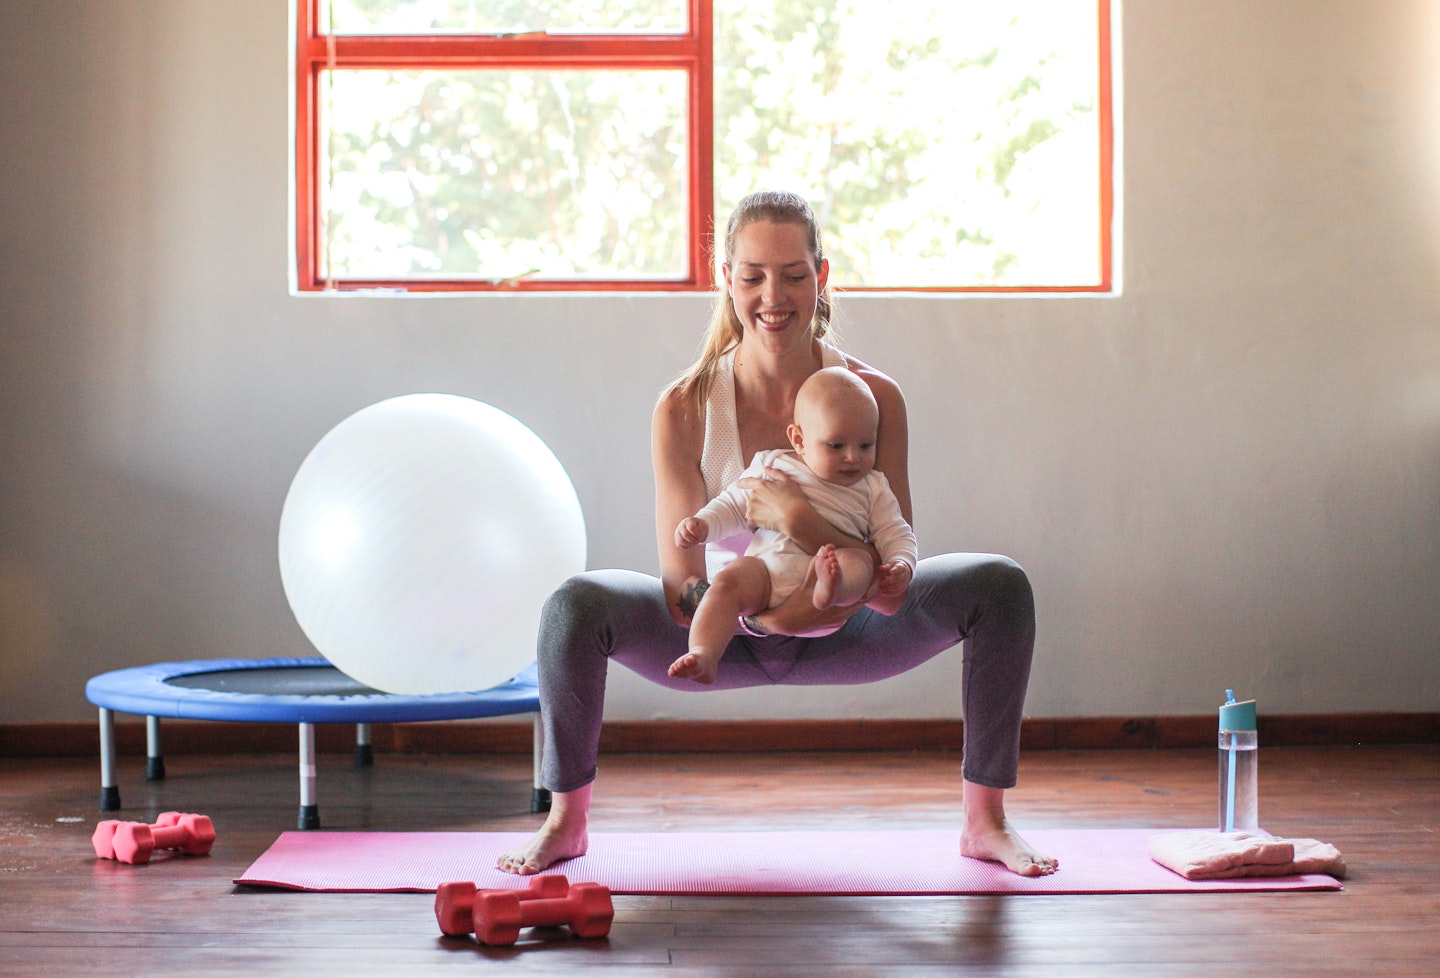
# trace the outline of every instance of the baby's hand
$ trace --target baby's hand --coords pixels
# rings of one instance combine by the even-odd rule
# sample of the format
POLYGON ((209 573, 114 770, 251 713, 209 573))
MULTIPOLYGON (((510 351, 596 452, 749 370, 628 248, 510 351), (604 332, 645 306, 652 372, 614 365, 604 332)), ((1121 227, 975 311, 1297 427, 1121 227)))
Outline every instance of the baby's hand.
POLYGON ((675 532, 675 544, 681 549, 688 549, 704 542, 708 535, 708 527, 705 521, 696 517, 688 517, 680 522, 675 532))
POLYGON ((908 563, 902 560, 895 559, 879 567, 879 582, 878 595, 892 597, 904 595, 907 591, 913 575, 913 571, 908 563))

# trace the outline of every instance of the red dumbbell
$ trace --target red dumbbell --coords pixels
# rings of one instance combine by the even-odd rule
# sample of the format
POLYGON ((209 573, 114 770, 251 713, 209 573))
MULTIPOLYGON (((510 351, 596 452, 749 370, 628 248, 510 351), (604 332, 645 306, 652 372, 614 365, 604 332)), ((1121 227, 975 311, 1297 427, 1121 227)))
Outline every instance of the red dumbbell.
MULTIPOLYGON (((464 936, 474 932, 473 913, 478 890, 473 882, 451 882, 442 884, 437 888, 435 906, 436 918, 442 933, 447 936, 464 936)), ((527 889, 511 891, 522 901, 565 897, 569 889, 569 882, 564 875, 543 875, 532 877, 527 889)))
MULTIPOLYGON (((98 858, 116 859, 113 841, 116 832, 120 825, 125 824, 123 820, 105 820, 98 823, 92 835, 92 844, 98 858)), ((166 827, 178 825, 183 813, 173 812, 164 812, 157 816, 155 826, 166 827)))
POLYGON ((155 849, 177 850, 188 855, 204 855, 210 852, 216 837, 212 822, 206 815, 163 813, 154 825, 133 822, 101 823, 92 838, 96 853, 103 858, 113 858, 123 863, 140 864, 147 863, 155 849))
POLYGON ((570 886, 565 897, 521 901, 513 891, 491 890, 476 894, 473 916, 474 932, 480 942, 489 945, 507 945, 515 943, 523 927, 567 925, 576 936, 584 938, 602 937, 609 933, 614 913, 609 889, 601 884, 580 883, 570 886))

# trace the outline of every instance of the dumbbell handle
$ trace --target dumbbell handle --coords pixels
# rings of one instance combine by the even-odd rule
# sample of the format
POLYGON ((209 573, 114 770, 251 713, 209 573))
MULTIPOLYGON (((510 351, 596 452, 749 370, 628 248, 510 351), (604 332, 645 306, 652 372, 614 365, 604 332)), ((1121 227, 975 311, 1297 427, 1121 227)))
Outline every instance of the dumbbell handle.
POLYGON ((160 827, 151 827, 150 832, 153 843, 155 849, 175 849, 183 851, 190 851, 203 847, 208 850, 209 846, 204 842, 203 836, 198 836, 187 826, 160 827))
POLYGON ((523 906, 521 911, 522 925, 528 927, 565 926, 571 922, 576 908, 571 898, 564 898, 534 900, 523 906))

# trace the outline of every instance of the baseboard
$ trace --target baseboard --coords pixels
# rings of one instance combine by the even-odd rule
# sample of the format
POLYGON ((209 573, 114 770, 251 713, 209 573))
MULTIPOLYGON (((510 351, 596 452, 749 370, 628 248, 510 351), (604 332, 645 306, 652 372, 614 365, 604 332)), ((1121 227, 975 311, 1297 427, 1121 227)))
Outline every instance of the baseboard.
MULTIPOLYGON (((864 719, 844 720, 649 722, 619 721, 604 724, 601 741, 602 752, 959 751, 964 741, 961 721, 938 719, 864 719)), ((1174 717, 1027 719, 1022 726, 1022 750, 1214 746, 1217 722, 1213 716, 1174 717)), ((1261 716, 1259 735, 1264 746, 1320 746, 1440 742, 1440 713, 1357 713, 1261 716)), ((370 742, 375 753, 528 753, 533 749, 530 719, 503 718, 494 720, 372 725, 370 742)), ((296 730, 293 725, 167 720, 162 723, 162 753, 169 755, 235 753, 287 753, 297 750, 296 730)), ((99 750, 97 723, 0 724, 0 758, 94 756, 99 750)), ((116 747, 121 756, 145 754, 146 734, 143 720, 119 715, 116 725, 116 747)), ((353 750, 356 734, 349 724, 318 724, 316 728, 317 751, 335 753, 353 750)))

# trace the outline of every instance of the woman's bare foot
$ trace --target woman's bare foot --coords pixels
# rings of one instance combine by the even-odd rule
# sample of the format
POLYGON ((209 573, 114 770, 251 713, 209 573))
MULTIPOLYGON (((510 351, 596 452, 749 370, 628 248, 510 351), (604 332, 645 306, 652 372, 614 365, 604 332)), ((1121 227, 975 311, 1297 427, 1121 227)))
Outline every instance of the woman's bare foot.
POLYGON ((587 785, 569 793, 555 793, 552 797, 552 808, 539 832, 520 848, 498 857, 496 867, 505 872, 521 875, 537 874, 559 862, 584 855, 588 849, 588 812, 592 786, 587 785))
POLYGON ((1058 870, 1058 860, 1041 852, 1024 840, 1005 817, 1003 806, 1003 790, 974 784, 967 781, 964 786, 964 801, 965 823, 960 842, 960 850, 963 856, 1000 863, 1016 874, 1028 877, 1048 875, 1058 870))
POLYGON ((668 673, 672 678, 687 678, 701 684, 713 684, 717 678, 719 656, 708 654, 702 651, 688 653, 676 659, 669 668, 668 673))
POLYGON ((1058 861, 1053 857, 1041 853, 1028 843, 1007 822, 1000 828, 972 832, 968 826, 962 834, 960 846, 962 855, 973 858, 1001 863, 1018 875, 1029 877, 1048 875, 1058 871, 1058 861))
POLYGON ((828 609, 834 603, 836 592, 841 582, 841 568, 835 546, 831 544, 825 544, 816 553, 813 559, 816 576, 816 580, 813 592, 813 602, 816 609, 821 610, 828 609))

